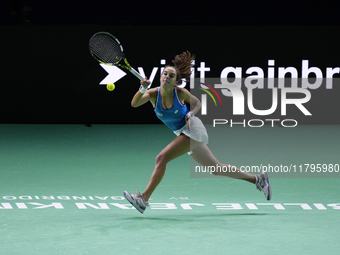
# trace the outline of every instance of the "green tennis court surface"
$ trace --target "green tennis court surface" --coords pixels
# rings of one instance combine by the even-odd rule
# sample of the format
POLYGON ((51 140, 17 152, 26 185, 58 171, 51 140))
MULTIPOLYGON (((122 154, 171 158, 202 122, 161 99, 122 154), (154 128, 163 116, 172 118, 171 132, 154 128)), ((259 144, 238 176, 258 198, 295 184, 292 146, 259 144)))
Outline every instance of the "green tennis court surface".
MULTIPOLYGON (((164 179, 152 196, 151 205, 142 216, 122 196, 123 189, 133 193, 138 188, 141 192, 145 188, 154 166, 154 158, 174 137, 173 133, 164 125, 95 125, 89 128, 81 125, 9 125, 1 124, 0 129, 1 176, 0 181, 0 254, 339 254, 340 199, 340 178, 293 178, 270 178, 274 196, 270 202, 250 183, 224 178, 190 178, 190 157, 185 155, 170 163, 164 179)), ((299 126, 295 128, 265 127, 256 129, 239 127, 224 128, 225 136, 217 137, 209 131, 211 148, 221 148, 219 142, 229 144, 223 150, 213 151, 222 162, 238 165, 266 164, 281 165, 316 163, 339 164, 340 139, 338 126, 299 126)))

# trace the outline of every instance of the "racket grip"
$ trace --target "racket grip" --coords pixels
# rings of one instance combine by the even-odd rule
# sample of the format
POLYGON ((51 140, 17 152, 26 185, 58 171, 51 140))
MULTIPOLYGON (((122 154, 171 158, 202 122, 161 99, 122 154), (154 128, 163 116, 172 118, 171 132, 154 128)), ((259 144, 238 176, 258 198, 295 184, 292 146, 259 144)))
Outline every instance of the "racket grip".
POLYGON ((144 80, 144 76, 143 78, 139 73, 140 72, 137 72, 134 68, 130 67, 130 72, 136 76, 139 80, 144 80))

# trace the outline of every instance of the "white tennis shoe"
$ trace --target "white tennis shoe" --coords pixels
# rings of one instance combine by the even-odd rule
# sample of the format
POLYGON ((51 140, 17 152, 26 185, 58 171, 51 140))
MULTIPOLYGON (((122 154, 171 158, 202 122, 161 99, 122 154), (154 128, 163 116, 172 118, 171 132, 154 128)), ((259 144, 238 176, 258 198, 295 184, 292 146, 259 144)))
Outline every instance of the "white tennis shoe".
POLYGON ((146 201, 145 200, 142 194, 137 190, 136 195, 132 194, 128 193, 130 192, 124 191, 123 193, 125 197, 139 212, 143 214, 147 206, 149 206, 149 203, 146 201))
POLYGON ((255 175, 256 179, 256 188, 260 191, 264 192, 264 194, 267 200, 270 200, 272 195, 271 186, 270 187, 269 177, 267 172, 261 172, 263 173, 259 175, 255 175))

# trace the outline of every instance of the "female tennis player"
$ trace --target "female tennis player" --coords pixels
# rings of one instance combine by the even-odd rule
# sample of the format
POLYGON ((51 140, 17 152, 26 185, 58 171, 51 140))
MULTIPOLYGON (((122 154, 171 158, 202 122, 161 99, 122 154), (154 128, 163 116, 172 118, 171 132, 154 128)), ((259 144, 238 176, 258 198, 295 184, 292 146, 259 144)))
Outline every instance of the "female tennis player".
POLYGON ((198 163, 202 166, 221 166, 222 169, 228 169, 231 171, 216 171, 212 173, 215 175, 221 175, 233 178, 247 181, 256 185, 256 188, 263 192, 269 201, 271 198, 271 188, 267 172, 258 175, 254 175, 241 171, 240 169, 230 165, 222 164, 216 159, 208 147, 208 136, 205 128, 200 119, 194 115, 199 111, 201 104, 197 97, 193 96, 187 89, 178 87, 181 82, 182 78, 189 79, 191 73, 192 61, 196 58, 187 51, 175 57, 173 61, 174 66, 166 66, 163 71, 160 78, 160 87, 147 89, 151 82, 146 78, 142 80, 140 88, 134 96, 131 103, 132 107, 138 107, 150 101, 158 118, 173 131, 178 136, 164 148, 156 157, 154 170, 147 186, 142 194, 137 190, 136 196, 124 190, 124 196, 139 212, 143 213, 148 205, 148 201, 157 186, 161 181, 165 173, 167 163, 183 154, 187 153, 198 163), (190 112, 186 105, 186 104, 190 104, 190 112))

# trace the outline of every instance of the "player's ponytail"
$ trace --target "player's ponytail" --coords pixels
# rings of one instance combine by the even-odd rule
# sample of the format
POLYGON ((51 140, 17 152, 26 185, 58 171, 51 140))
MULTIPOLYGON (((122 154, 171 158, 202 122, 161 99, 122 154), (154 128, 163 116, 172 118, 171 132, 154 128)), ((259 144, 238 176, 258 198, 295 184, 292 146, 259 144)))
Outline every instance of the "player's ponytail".
POLYGON ((189 80, 191 73, 191 67, 195 66, 192 63, 195 58, 195 55, 193 55, 188 51, 186 51, 179 55, 176 55, 173 61, 172 61, 175 66, 175 67, 177 70, 177 79, 179 83, 180 85, 183 78, 187 81, 189 80))

